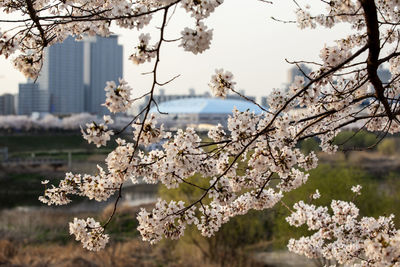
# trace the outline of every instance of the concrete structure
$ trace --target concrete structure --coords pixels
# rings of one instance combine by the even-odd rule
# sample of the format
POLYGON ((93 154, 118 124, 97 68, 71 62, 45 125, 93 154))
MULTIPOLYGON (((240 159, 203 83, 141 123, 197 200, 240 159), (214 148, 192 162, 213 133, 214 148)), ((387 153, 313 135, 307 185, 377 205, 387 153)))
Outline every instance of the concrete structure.
POLYGON ((107 113, 107 110, 100 105, 105 102, 105 93, 104 89, 107 81, 113 80, 117 82, 119 78, 122 78, 122 46, 118 45, 118 36, 111 36, 107 38, 95 36, 97 37, 89 37, 79 42, 75 41, 73 37, 69 37, 62 43, 55 44, 45 50, 45 59, 39 76, 35 84, 29 81, 25 84, 20 84, 20 102, 19 114, 30 114, 33 112, 47 112, 60 115, 87 112, 100 115, 107 113))
POLYGON ((49 91, 45 90, 40 90, 38 83, 28 82, 24 84, 19 84, 18 105, 18 115, 29 115, 33 112, 49 112, 50 104, 50 95, 49 91))
POLYGON ((268 102, 268 98, 264 96, 262 97, 261 98, 261 106, 268 108, 269 106, 268 102))
POLYGON ((39 89, 48 91, 50 94, 50 106, 49 113, 62 114, 79 113, 84 112, 84 96, 83 73, 84 64, 83 55, 83 42, 76 42, 71 36, 62 43, 53 45, 47 49, 45 59, 41 73, 38 79, 39 89))
POLYGON ((234 99, 223 99, 199 97, 200 98, 188 98, 164 102, 159 105, 159 111, 169 114, 160 114, 155 106, 150 111, 150 113, 154 113, 159 123, 163 123, 168 128, 181 128, 190 125, 194 126, 205 125, 216 125, 219 123, 226 127, 227 120, 229 116, 232 116, 232 112, 235 107, 240 111, 244 111, 248 110, 253 111, 257 114, 261 114, 262 110, 257 106, 247 101, 234 99))
MULTIPOLYGON (((169 95, 165 94, 165 89, 161 89, 159 90, 159 94, 154 95, 153 97, 157 104, 159 104, 170 101, 184 99, 202 98, 211 99, 212 97, 210 93, 206 92, 202 94, 196 94, 194 89, 190 88, 189 90, 189 94, 173 94, 169 95)), ((144 97, 144 102, 143 104, 139 106, 138 110, 136 110, 137 113, 144 109, 147 104, 149 100, 149 96, 144 97)), ((230 94, 224 99, 239 100, 243 100, 243 98, 236 94, 230 94)), ((253 96, 246 96, 249 100, 255 101, 256 98, 253 96)), ((241 89, 240 93, 245 96, 245 91, 241 89)), ((154 103, 153 102, 152 107, 154 107, 154 103)))
POLYGON ((16 114, 15 100, 15 96, 11 94, 4 94, 0 96, 0 115, 11 115, 16 114))
POLYGON ((104 89, 107 81, 115 81, 118 85, 118 81, 123 75, 123 49, 121 45, 118 45, 118 36, 114 35, 106 38, 98 36, 87 38, 84 45, 84 67, 85 65, 84 74, 85 98, 85 111, 91 113, 101 115, 109 113, 109 111, 101 105, 105 102, 105 93, 104 89))
POLYGON ((379 77, 383 83, 387 83, 389 82, 391 78, 391 74, 389 70, 382 67, 380 67, 377 72, 379 77))

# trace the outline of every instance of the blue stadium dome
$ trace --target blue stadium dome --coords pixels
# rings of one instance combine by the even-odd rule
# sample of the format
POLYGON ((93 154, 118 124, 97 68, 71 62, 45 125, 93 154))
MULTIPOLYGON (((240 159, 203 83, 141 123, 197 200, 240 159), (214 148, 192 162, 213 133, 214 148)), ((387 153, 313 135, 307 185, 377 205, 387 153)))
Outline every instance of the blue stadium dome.
MULTIPOLYGON (((181 99, 164 102, 158 105, 161 112, 165 112, 169 114, 231 114, 235 106, 239 111, 244 111, 248 110, 253 111, 257 114, 263 113, 262 111, 258 106, 247 101, 234 99, 228 99, 206 98, 188 98, 184 99, 181 99)), ((150 111, 150 113, 158 113, 157 108, 153 107, 150 111)))

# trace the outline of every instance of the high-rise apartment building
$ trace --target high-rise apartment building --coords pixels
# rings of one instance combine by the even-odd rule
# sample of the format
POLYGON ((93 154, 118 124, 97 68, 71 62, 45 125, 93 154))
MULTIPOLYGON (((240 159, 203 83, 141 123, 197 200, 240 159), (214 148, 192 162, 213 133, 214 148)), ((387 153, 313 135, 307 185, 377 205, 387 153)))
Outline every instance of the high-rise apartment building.
POLYGON ((12 115, 16 113, 15 106, 15 96, 7 93, 0 96, 0 115, 12 115))
POLYGON ((49 112, 59 114, 80 113, 84 111, 84 86, 83 81, 84 55, 83 42, 76 42, 71 36, 62 43, 54 44, 47 49, 45 58, 41 73, 38 79, 39 89, 46 90, 50 93, 50 99, 49 112))
POLYGON ((29 115, 33 112, 49 112, 50 96, 49 91, 45 90, 40 90, 38 83, 34 83, 28 79, 28 82, 24 84, 19 84, 18 105, 18 115, 29 115))
POLYGON ((95 36, 97 37, 88 37, 81 41, 75 41, 73 37, 69 37, 62 43, 56 44, 46 49, 44 62, 39 76, 35 84, 32 83, 20 84, 20 95, 19 99, 20 103, 19 114, 29 114, 33 112, 48 112, 61 115, 75 113, 88 112, 101 115, 107 113, 107 110, 100 105, 105 102, 105 93, 104 89, 107 81, 113 80, 117 82, 119 78, 122 78, 122 46, 118 44, 118 36, 111 36, 107 38, 95 36))
POLYGON ((118 37, 114 35, 106 38, 99 36, 88 38, 85 43, 85 75, 84 79, 85 83, 85 111, 96 114, 105 114, 109 111, 103 106, 101 104, 105 103, 105 93, 104 89, 107 81, 115 81, 118 85, 118 79, 123 77, 123 67, 122 62, 123 50, 121 45, 118 45, 118 37))

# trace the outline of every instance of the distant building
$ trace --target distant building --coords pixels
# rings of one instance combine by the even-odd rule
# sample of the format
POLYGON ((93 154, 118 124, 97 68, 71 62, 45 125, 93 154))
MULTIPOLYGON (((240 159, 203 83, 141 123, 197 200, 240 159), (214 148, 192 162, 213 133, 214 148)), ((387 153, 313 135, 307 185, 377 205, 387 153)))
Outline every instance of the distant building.
MULTIPOLYGON (((169 95, 165 94, 165 89, 160 89, 160 93, 157 95, 153 95, 153 98, 157 104, 159 104, 170 101, 183 99, 202 98, 211 99, 212 97, 210 93, 206 92, 202 94, 196 94, 194 89, 190 88, 192 89, 189 89, 189 94, 173 94, 169 95)), ((236 94, 228 94, 225 99, 238 100, 244 100, 242 97, 236 94)), ((139 112, 144 109, 147 104, 149 100, 149 96, 144 97, 144 102, 143 104, 139 106, 139 112)), ((246 96, 249 100, 255 101, 256 98, 253 96, 246 96)), ((241 89, 240 94, 245 95, 245 91, 241 89)), ((155 106, 153 102, 152 107, 155 106)))
POLYGON ((15 114, 18 114, 18 106, 19 108, 18 102, 19 98, 18 100, 18 93, 14 95, 14 104, 15 114))
POLYGON ((85 40, 84 48, 85 60, 84 82, 85 90, 85 111, 90 113, 102 115, 110 112, 102 105, 105 101, 105 93, 104 89, 107 81, 115 81, 118 85, 118 81, 123 75, 123 49, 121 45, 118 45, 118 36, 111 36, 106 38, 98 36, 94 37, 90 37, 85 40))
POLYGON ((48 90, 41 90, 38 83, 34 83, 29 81, 24 84, 19 84, 18 103, 18 115, 29 115, 33 112, 49 112, 50 98, 50 94, 48 90))
POLYGON ((84 111, 84 97, 83 74, 83 42, 76 42, 73 37, 69 37, 62 43, 58 43, 46 48, 43 66, 37 81, 40 91, 48 91, 50 98, 49 109, 47 112, 58 114, 80 113, 84 111))
MULTIPOLYGON (((159 88, 159 94, 157 94, 153 95, 153 98, 157 104, 160 104, 169 101, 175 100, 188 98, 207 97, 211 97, 210 93, 205 93, 200 95, 196 95, 194 89, 189 89, 189 94, 173 94, 169 95, 165 94, 165 89, 161 88, 160 90, 159 88)), ((139 105, 138 110, 135 112, 139 112, 144 109, 149 101, 150 97, 148 95, 143 99, 143 104, 139 105)), ((154 107, 154 103, 152 103, 152 107, 154 107)))
POLYGON ((226 127, 228 117, 233 115, 232 114, 233 109, 236 108, 240 111, 244 111, 248 110, 253 111, 257 114, 261 114, 262 110, 256 105, 244 100, 234 99, 223 99, 215 98, 198 97, 194 98, 186 98, 169 101, 159 104, 158 109, 154 106, 149 112, 155 114, 158 122, 163 124, 168 128, 177 127, 175 128, 185 127, 189 125, 197 127, 201 125, 216 125, 219 123, 226 127), (167 114, 161 114, 157 111, 159 110, 164 113, 169 113, 167 114))
POLYGON ((391 75, 390 71, 387 69, 383 69, 385 68, 380 67, 377 72, 379 77, 383 83, 388 83, 390 81, 391 75))
POLYGON ((293 83, 294 80, 296 76, 302 76, 304 77, 306 82, 310 80, 305 76, 311 73, 311 69, 306 66, 307 65, 301 64, 300 65, 301 70, 296 66, 293 67, 288 70, 288 74, 287 78, 288 86, 293 83))
POLYGON ((264 96, 262 97, 261 98, 261 106, 265 107, 269 107, 268 100, 268 98, 264 96))
POLYGON ((11 115, 16 114, 15 103, 15 96, 11 94, 4 94, 0 96, 0 115, 11 115))
MULTIPOLYGON (((38 84, 30 83, 28 82, 24 84, 20 83, 19 85, 18 100, 18 115, 30 115, 34 110, 33 105, 34 107, 33 100, 34 96, 38 91, 38 84)), ((48 111, 48 106, 47 109, 48 111)))
POLYGON ((107 38, 95 36, 86 38, 82 41, 75 41, 74 37, 69 37, 62 43, 57 43, 45 49, 45 57, 40 74, 35 84, 30 82, 20 85, 20 92, 23 95, 18 98, 20 103, 19 113, 24 114, 29 114, 33 112, 47 112, 62 115, 76 113, 88 112, 100 115, 104 114, 108 111, 100 105, 105 102, 105 93, 104 89, 107 81, 113 80, 117 82, 119 78, 122 78, 122 46, 118 44, 118 36, 111 36, 107 38))

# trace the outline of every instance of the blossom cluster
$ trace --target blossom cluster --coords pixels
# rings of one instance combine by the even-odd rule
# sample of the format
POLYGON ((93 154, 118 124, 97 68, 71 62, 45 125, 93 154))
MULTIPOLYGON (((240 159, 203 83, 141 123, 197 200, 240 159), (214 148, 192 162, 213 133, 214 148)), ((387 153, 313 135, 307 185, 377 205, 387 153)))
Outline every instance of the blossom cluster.
POLYGON ((163 125, 162 125, 158 127, 157 125, 157 121, 154 114, 151 114, 150 118, 142 124, 139 120, 132 124, 133 129, 134 127, 133 135, 139 139, 136 141, 143 145, 147 146, 147 145, 159 142, 162 138, 167 137, 164 133, 164 129, 163 125))
POLYGON ((138 65, 146 62, 146 61, 150 62, 152 58, 156 56, 157 51, 155 46, 151 46, 150 47, 149 42, 151 38, 150 34, 141 34, 139 37, 139 45, 135 48, 135 52, 130 56, 130 60, 134 61, 132 62, 138 65))
POLYGON ((108 130, 108 128, 107 124, 111 124, 114 122, 113 121, 110 116, 104 116, 104 123, 99 124, 95 122, 89 123, 86 124, 87 128, 86 127, 85 132, 82 128, 81 130, 83 138, 87 140, 89 144, 93 142, 97 147, 104 146, 105 146, 110 139, 111 135, 113 135, 114 134, 112 130, 108 130))
POLYGON ((209 17, 212 12, 214 12, 215 8, 222 4, 224 0, 183 0, 181 3, 182 7, 188 12, 192 14, 190 15, 196 19, 196 20, 200 20, 209 17))
POLYGON ((183 47, 185 51, 189 51, 195 54, 201 53, 210 48, 210 44, 212 39, 212 30, 207 30, 207 26, 205 26, 203 22, 199 22, 195 29, 192 29, 187 27, 181 32, 182 36, 180 47, 181 46, 183 47))
POLYGON ((104 234, 104 229, 101 227, 99 222, 97 222, 92 218, 87 218, 86 220, 75 218, 74 217, 74 221, 69 224, 69 230, 71 235, 75 235, 76 240, 81 242, 86 249, 93 251, 99 251, 105 247, 109 240, 109 236, 106 234, 104 234))
POLYGON ((103 105, 108 108, 110 112, 114 113, 121 112, 126 112, 130 107, 132 103, 131 98, 130 100, 132 88, 128 85, 126 81, 122 79, 119 80, 119 84, 118 87, 114 81, 107 82, 107 85, 104 90, 106 91, 106 100, 104 104, 103 105))
POLYGON ((228 71, 224 71, 223 69, 216 69, 214 75, 212 75, 210 84, 209 85, 211 89, 215 96, 223 98, 225 98, 228 93, 230 89, 234 89, 235 82, 233 82, 233 75, 232 73, 228 71))
POLYGON ((351 202, 333 200, 331 204, 332 215, 329 211, 327 207, 318 207, 312 204, 305 204, 302 200, 294 205, 294 211, 290 216, 286 218, 289 224, 298 227, 306 225, 308 229, 314 233, 311 236, 303 237, 297 240, 291 239, 288 245, 289 250, 310 258, 323 258, 336 261, 340 264, 359 266, 396 266, 399 264, 400 246, 400 235, 398 230, 394 228, 393 215, 386 217, 381 216, 377 219, 370 217, 363 217, 359 219, 359 209, 351 202))
POLYGON ((22 74, 28 78, 35 79, 39 74, 42 64, 43 53, 35 53, 33 54, 24 55, 24 54, 20 55, 14 59, 14 64, 15 68, 21 72, 22 74))
POLYGON ((60 181, 57 188, 53 185, 49 188, 46 187, 44 195, 39 197, 40 201, 48 205, 64 205, 71 202, 69 195, 74 195, 84 196, 90 199, 93 199, 97 201, 104 201, 114 194, 120 185, 117 181, 111 179, 100 166, 97 166, 98 174, 94 175, 88 175, 74 174, 70 172, 66 174, 64 179, 60 181))
POLYGON ((340 47, 341 46, 327 47, 326 46, 321 50, 320 57, 324 62, 327 66, 333 67, 339 65, 337 64, 341 63, 351 55, 349 49, 340 47))
POLYGON ((184 203, 172 201, 168 203, 164 200, 159 199, 151 213, 144 209, 141 210, 137 217, 139 224, 138 228, 144 241, 148 241, 153 244, 159 241, 164 237, 175 239, 181 237, 184 233, 186 226, 192 224, 196 225, 200 232, 203 236, 210 237, 218 231, 222 224, 227 223, 231 217, 238 215, 246 214, 251 209, 258 209, 260 210, 273 207, 276 203, 280 201, 283 196, 280 192, 276 192, 272 189, 264 190, 257 194, 254 192, 247 193, 224 205, 220 203, 213 201, 208 205, 203 204, 196 210, 201 214, 198 218, 195 212, 197 207, 193 206, 185 208, 184 203))
POLYGON ((193 208, 189 209, 182 215, 175 214, 184 208, 184 202, 180 201, 178 202, 172 201, 168 203, 164 200, 159 199, 156 204, 151 214, 144 209, 140 211, 137 217, 139 224, 138 229, 142 236, 143 240, 148 241, 153 244, 161 240, 163 235, 172 239, 177 239, 183 235, 186 225, 191 223, 197 224, 198 222, 193 208))

